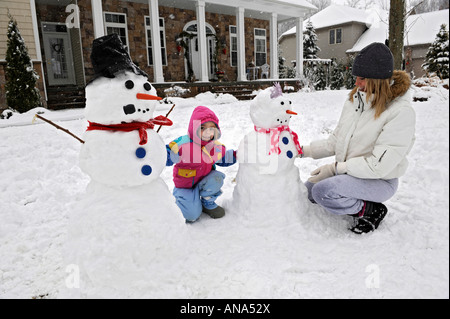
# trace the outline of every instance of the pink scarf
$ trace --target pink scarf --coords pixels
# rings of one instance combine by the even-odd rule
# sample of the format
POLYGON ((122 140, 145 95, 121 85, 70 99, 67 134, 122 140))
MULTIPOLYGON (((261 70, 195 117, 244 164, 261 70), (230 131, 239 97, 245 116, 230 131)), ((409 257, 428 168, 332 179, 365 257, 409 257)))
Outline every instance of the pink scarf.
POLYGON ((273 153, 280 154, 281 152, 279 145, 280 134, 284 131, 288 131, 293 137, 293 140, 297 150, 300 155, 304 153, 303 152, 298 139, 298 135, 287 126, 282 126, 274 128, 267 129, 261 128, 259 128, 255 126, 255 131, 261 133, 271 134, 270 136, 271 144, 271 148, 269 152, 269 156, 273 153))

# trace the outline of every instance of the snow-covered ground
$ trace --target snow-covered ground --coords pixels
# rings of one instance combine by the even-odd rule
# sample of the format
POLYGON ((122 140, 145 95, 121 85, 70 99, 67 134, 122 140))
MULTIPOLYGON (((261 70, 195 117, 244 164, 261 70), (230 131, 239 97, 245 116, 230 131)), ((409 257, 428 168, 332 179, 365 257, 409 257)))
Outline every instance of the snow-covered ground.
MULTIPOLYGON (((449 298, 449 91, 444 88, 426 88, 417 89, 417 95, 430 97, 428 101, 413 103, 417 116, 417 141, 409 157, 410 165, 407 175, 402 178, 398 193, 387 203, 390 212, 376 233, 359 236, 348 231, 350 218, 333 216, 311 203, 299 212, 299 220, 282 227, 278 224, 240 224, 235 212, 229 210, 223 219, 213 220, 204 215, 196 224, 184 225, 185 231, 173 235, 184 249, 151 252, 158 264, 171 263, 172 273, 154 273, 148 295, 155 298, 449 298)), ((31 125, 34 111, 27 114, 15 115, 8 120, 0 120, 0 298, 58 298, 70 285, 74 269, 63 261, 61 250, 67 238, 67 227, 71 209, 83 195, 90 180, 78 167, 78 157, 81 144, 70 136, 39 120, 31 125)), ((223 136, 221 140, 228 148, 236 148, 244 135, 253 128, 249 115, 250 102, 236 101, 225 96, 216 99, 210 93, 189 99, 172 98, 176 106, 170 117, 175 122, 172 128, 163 127, 160 133, 165 142, 185 134, 192 110, 199 105, 209 106, 220 118, 223 136)), ((312 93, 293 93, 289 95, 299 116, 292 118, 291 128, 296 131, 302 144, 327 136, 335 126, 348 91, 323 91, 312 93)), ((44 115, 81 137, 87 125, 82 110, 45 111, 44 115)), ((232 196, 238 164, 227 168, 220 168, 227 176, 219 204, 227 205, 232 196)), ((313 169, 332 160, 296 159, 302 181, 306 180, 313 169)), ((167 168, 162 175, 169 188, 173 189, 172 168, 167 168)), ((164 115, 171 105, 161 105, 154 115, 164 115)), ((273 211, 274 221, 279 212, 273 211)))

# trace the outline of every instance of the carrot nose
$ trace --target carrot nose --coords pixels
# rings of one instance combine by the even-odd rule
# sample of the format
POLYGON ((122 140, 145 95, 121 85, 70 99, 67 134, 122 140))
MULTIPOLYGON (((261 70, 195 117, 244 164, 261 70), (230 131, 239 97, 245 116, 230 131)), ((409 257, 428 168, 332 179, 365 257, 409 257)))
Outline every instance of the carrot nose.
POLYGON ((162 98, 157 96, 141 93, 137 93, 136 97, 138 98, 136 99, 143 100, 158 100, 156 101, 162 100, 162 98))
POLYGON ((295 115, 299 115, 297 113, 290 110, 287 110, 286 113, 288 114, 295 115))

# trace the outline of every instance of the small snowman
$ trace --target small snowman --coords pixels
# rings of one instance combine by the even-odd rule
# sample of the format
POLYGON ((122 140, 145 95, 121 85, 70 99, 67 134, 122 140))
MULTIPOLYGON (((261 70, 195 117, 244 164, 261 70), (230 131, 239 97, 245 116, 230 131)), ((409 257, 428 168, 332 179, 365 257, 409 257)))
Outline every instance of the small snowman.
POLYGON ((65 259, 79 274, 79 288, 66 290, 61 296, 71 298, 150 298, 159 296, 160 290, 151 284, 156 275, 171 278, 171 266, 179 256, 179 237, 183 223, 179 209, 172 194, 160 176, 166 162, 167 154, 164 142, 152 128, 156 125, 172 125, 171 121, 161 116, 153 118, 153 114, 159 99, 153 86, 147 81, 147 75, 132 62, 127 50, 117 35, 113 34, 94 40, 91 58, 97 77, 87 85, 85 115, 89 125, 84 137, 85 142, 80 151, 80 168, 92 178, 85 192, 72 207, 69 221, 65 259))
POLYGON ((257 222, 271 224, 279 222, 288 224, 296 219, 303 203, 302 194, 304 187, 300 179, 299 169, 294 163, 297 156, 302 153, 297 134, 289 128, 290 118, 298 114, 292 110, 292 102, 283 95, 280 85, 276 83, 274 87, 264 90, 256 96, 250 107, 250 116, 254 125, 253 130, 244 137, 239 146, 237 156, 239 163, 239 168, 236 179, 236 186, 233 193, 232 205, 239 215, 253 223, 257 222))

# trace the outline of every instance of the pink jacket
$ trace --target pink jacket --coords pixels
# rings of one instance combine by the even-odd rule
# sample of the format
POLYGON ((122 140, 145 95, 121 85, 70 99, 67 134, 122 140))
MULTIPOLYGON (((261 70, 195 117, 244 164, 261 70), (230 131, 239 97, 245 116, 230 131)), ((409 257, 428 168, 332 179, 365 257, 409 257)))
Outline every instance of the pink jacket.
POLYGON ((192 188, 206 176, 215 168, 215 164, 222 166, 228 166, 236 163, 235 152, 231 150, 227 153, 225 146, 217 141, 221 134, 219 124, 219 120, 213 111, 203 106, 199 106, 193 112, 189 123, 188 134, 173 141, 167 146, 169 151, 168 166, 176 162, 173 172, 175 187, 180 188, 192 188), (219 133, 213 141, 206 142, 201 140, 200 134, 200 125, 210 121, 215 123, 219 133))

